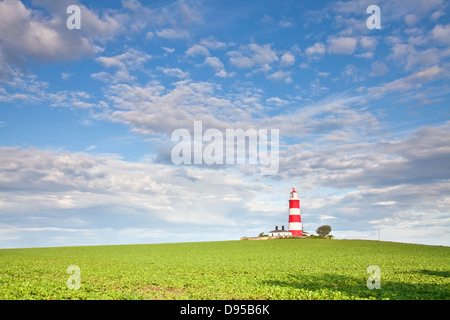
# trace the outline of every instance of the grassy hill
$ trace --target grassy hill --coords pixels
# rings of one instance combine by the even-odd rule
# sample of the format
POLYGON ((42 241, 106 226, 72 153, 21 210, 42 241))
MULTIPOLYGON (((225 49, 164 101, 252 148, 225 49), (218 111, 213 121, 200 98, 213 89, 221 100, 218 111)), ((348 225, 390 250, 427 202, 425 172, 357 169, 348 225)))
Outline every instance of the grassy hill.
POLYGON ((0 250, 0 299, 450 299, 450 247, 442 247, 399 243, 356 240, 296 239, 275 239, 263 241, 233 241, 107 246, 6 249, 0 250), (70 265, 77 265, 80 269, 81 289, 69 289, 66 284, 71 275, 65 272, 70 265), (367 286, 367 279, 371 276, 366 270, 371 265, 378 265, 380 272, 381 288, 369 290, 367 286))

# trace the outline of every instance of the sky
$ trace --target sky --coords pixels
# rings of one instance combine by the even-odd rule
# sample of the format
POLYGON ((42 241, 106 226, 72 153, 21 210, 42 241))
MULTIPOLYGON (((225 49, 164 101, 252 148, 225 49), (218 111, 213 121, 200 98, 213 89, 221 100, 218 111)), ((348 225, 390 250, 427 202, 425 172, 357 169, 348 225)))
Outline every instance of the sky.
POLYGON ((443 0, 352 1, 150 1, 2 0, 0 6, 0 248, 42 247, 233 240, 273 230, 275 226, 288 225, 288 198, 293 186, 299 192, 303 230, 313 235, 320 225, 330 225, 335 239, 366 239, 450 246, 450 5, 443 0), (227 130, 256 130, 259 142, 265 131, 275 171, 262 175, 263 161, 250 162, 250 139, 244 150, 249 154, 245 163, 174 162, 174 148, 189 145, 195 157, 195 124, 201 124, 200 147, 223 146, 227 130), (369 27, 369 19, 378 19, 381 28, 369 27), (180 130, 190 135, 192 140, 174 136, 180 130), (380 8, 379 15, 366 9, 373 4, 380 8), (79 15, 67 8, 73 4, 80 8, 79 15), (214 139, 205 140, 206 132, 215 132, 214 139))

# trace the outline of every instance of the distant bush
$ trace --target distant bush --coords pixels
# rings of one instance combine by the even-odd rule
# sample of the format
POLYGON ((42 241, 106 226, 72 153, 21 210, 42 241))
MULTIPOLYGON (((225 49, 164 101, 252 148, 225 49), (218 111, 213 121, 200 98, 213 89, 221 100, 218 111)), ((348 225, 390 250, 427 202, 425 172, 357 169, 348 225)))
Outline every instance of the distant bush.
POLYGON ((316 231, 316 233, 320 236, 327 236, 331 231, 331 227, 328 225, 323 225, 319 227, 316 231))

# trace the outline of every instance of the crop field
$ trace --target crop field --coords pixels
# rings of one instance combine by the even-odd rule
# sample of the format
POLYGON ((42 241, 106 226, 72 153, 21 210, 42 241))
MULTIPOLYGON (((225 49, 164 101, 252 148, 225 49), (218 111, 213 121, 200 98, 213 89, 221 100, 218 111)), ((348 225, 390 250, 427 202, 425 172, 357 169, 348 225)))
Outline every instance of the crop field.
POLYGON ((262 241, 234 241, 133 245, 9 249, 0 249, 0 299, 213 299, 242 299, 246 300, 261 299, 431 299, 450 299, 450 248, 399 243, 356 240, 301 239, 274 239, 262 241), (79 273, 67 273, 68 267, 74 265, 79 268, 79 273), (379 274, 366 272, 370 266, 377 266, 379 274), (379 288, 372 286, 379 278, 379 288))

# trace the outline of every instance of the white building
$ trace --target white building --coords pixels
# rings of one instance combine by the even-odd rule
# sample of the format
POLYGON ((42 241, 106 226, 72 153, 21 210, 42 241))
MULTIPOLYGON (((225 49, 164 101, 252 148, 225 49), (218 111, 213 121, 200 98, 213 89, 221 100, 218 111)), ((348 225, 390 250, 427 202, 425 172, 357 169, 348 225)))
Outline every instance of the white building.
POLYGON ((276 225, 275 230, 269 231, 268 234, 269 237, 276 236, 292 236, 291 232, 285 230, 284 225, 282 225, 282 229, 280 231, 276 225))

